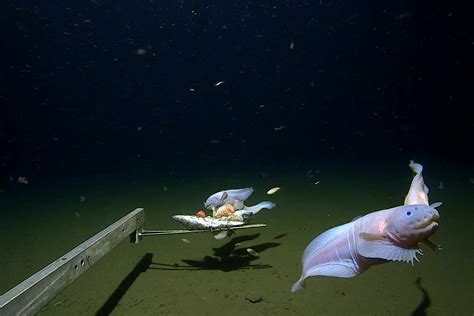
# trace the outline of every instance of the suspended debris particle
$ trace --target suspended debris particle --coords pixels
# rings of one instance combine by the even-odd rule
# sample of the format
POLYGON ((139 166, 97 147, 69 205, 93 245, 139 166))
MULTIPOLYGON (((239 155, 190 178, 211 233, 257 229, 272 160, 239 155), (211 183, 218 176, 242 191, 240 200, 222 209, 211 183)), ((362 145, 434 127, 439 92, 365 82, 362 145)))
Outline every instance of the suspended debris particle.
POLYGON ((142 48, 138 48, 136 51, 136 54, 140 56, 145 55, 147 53, 146 49, 142 48))
POLYGON ((215 87, 222 85, 224 82, 224 81, 220 81, 214 84, 215 87))
POLYGON ((18 180, 18 183, 24 184, 28 184, 29 182, 28 178, 23 176, 19 176, 17 182, 18 180))
POLYGON ((279 126, 274 128, 275 131, 279 131, 285 129, 286 127, 287 126, 281 125, 279 126))
POLYGON ((258 257, 259 255, 256 251, 250 248, 247 248, 246 250, 250 255, 254 257, 258 257))
POLYGON ((280 189, 280 187, 275 187, 273 188, 272 188, 269 190, 267 192, 268 195, 272 195, 279 191, 280 189))
POLYGON ((289 49, 290 47, 290 50, 293 50, 295 45, 294 42, 291 42, 290 45, 289 49))
POLYGON ((182 238, 181 241, 186 244, 191 244, 191 241, 185 238, 182 238))

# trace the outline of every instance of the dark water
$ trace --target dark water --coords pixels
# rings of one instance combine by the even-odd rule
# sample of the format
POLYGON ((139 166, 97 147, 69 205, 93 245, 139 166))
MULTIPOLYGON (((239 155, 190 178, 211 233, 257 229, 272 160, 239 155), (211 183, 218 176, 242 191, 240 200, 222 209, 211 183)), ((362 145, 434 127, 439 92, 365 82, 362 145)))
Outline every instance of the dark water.
POLYGON ((1 4, 0 24, 2 37, 0 65, 0 250, 0 289, 2 293, 136 207, 145 207, 147 228, 178 229, 171 215, 196 212, 208 195, 221 189, 254 186, 253 203, 270 198, 264 193, 275 185, 283 188, 273 199, 278 207, 261 213, 257 221, 271 225, 265 229, 244 231, 233 240, 216 241, 207 235, 190 235, 191 244, 184 244, 179 237, 152 238, 138 245, 123 243, 48 305, 43 314, 113 313, 118 314, 260 314, 469 315, 473 313, 472 243, 474 162, 471 148, 473 120, 469 112, 473 99, 469 84, 472 77, 472 23, 464 7, 453 3, 325 1, 99 1, 9 1, 1 4), (411 158, 423 163, 431 201, 442 201, 440 228, 433 239, 444 247, 440 254, 426 250, 420 264, 413 266, 397 263, 377 266, 355 279, 312 278, 303 293, 290 294, 289 289, 299 276, 301 252, 310 240, 323 231, 367 212, 402 204, 412 176, 406 165, 411 158), (249 258, 244 251, 248 246, 259 250, 259 259, 249 258))

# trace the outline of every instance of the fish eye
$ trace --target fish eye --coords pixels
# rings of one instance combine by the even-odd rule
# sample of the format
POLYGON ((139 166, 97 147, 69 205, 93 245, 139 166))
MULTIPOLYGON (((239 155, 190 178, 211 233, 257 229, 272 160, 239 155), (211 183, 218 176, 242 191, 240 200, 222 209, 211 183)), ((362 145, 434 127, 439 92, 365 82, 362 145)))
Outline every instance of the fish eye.
POLYGON ((407 211, 406 214, 407 216, 411 216, 412 212, 411 214, 411 211, 407 211))

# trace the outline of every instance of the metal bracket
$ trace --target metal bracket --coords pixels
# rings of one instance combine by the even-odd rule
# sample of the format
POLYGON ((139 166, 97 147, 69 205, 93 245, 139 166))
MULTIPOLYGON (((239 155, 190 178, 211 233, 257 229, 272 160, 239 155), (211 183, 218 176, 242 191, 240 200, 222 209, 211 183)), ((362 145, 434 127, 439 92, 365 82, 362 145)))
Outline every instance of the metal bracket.
MULTIPOLYGON (((56 260, 12 289, 0 296, 0 315, 30 315, 37 312, 58 294, 122 241, 128 237, 132 243, 139 243, 143 237, 192 233, 215 232, 229 229, 211 230, 144 230, 145 213, 143 208, 137 208, 56 260)), ((266 224, 248 224, 242 226, 232 227, 231 230, 266 227, 266 224)))
POLYGON ((138 243, 141 238, 140 234, 143 229, 144 221, 144 208, 138 208, 133 211, 87 240, 4 294, 0 296, 0 315, 27 315, 36 313, 38 311, 60 292, 86 271, 94 264, 122 241, 130 236, 131 242, 138 243))

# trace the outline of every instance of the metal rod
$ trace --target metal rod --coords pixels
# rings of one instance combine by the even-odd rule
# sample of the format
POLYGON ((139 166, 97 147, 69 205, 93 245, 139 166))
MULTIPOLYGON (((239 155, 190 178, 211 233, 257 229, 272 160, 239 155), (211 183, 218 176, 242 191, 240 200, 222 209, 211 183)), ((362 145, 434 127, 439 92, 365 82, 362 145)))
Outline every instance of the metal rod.
POLYGON ((238 226, 236 227, 219 229, 209 230, 202 229, 188 230, 142 230, 139 234, 140 237, 156 236, 163 235, 167 235, 184 234, 193 233, 216 232, 230 230, 246 229, 266 227, 268 225, 264 224, 250 224, 248 225, 238 226))
POLYGON ((109 252, 122 241, 132 235, 138 235, 144 223, 144 212, 143 208, 137 208, 111 225, 106 228, 73 249, 4 294, 0 296, 0 315, 31 315, 37 312, 66 287, 70 284, 86 271, 101 258, 109 252))

